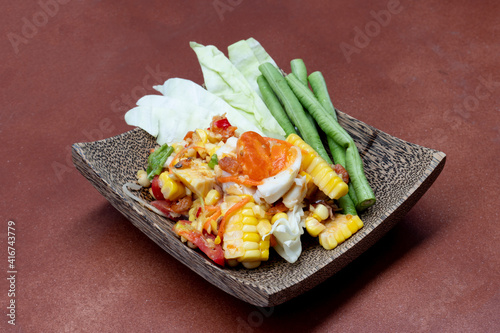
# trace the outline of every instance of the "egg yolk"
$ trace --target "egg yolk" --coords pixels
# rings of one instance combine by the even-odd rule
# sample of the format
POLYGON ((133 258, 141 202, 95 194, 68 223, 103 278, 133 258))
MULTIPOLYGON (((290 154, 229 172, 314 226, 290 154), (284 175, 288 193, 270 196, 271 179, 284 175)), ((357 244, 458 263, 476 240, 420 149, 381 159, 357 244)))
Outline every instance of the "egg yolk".
POLYGON ((275 175, 290 165, 296 157, 295 151, 291 149, 291 144, 285 141, 271 138, 265 138, 255 132, 249 131, 243 133, 238 140, 237 145, 237 160, 241 167, 242 174, 248 176, 251 180, 260 181, 264 179, 275 175))

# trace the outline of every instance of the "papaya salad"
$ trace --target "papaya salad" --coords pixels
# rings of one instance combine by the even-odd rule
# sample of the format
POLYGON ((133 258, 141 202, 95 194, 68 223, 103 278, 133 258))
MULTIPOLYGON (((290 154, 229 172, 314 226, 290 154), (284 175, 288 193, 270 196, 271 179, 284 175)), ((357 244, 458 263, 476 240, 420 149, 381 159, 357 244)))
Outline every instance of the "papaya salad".
POLYGON ((220 266, 242 266, 249 269, 255 268, 268 259, 273 251, 290 263, 296 262, 302 252, 301 237, 306 232, 316 238, 325 250, 333 249, 364 226, 358 213, 375 204, 375 197, 364 174, 362 161, 352 138, 339 124, 322 75, 319 71, 308 75, 302 59, 294 59, 291 63, 292 73, 285 75, 263 48, 254 38, 233 43, 228 49, 229 58, 213 46, 190 43, 201 65, 205 82, 203 87, 191 81, 177 78, 168 79, 164 85, 153 87, 162 94, 145 96, 137 102, 137 107, 127 112, 125 119, 128 124, 140 127, 157 138, 158 146, 150 152, 145 170, 137 170, 137 183, 124 184, 125 193, 157 213, 175 222, 172 230, 187 246, 199 250, 220 266), (153 199, 149 202, 142 201, 129 190, 147 188, 153 199))

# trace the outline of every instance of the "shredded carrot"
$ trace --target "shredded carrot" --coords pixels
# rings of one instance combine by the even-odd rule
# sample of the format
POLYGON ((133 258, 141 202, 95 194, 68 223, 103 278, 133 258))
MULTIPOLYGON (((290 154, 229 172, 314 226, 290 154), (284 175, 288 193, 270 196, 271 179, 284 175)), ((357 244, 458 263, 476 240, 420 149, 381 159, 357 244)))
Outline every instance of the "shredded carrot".
POLYGON ((211 212, 211 211, 215 211, 220 210, 220 207, 219 206, 209 205, 205 205, 205 210, 211 212))
POLYGON ((168 169, 172 169, 175 164, 175 161, 183 155, 187 150, 191 148, 190 144, 189 146, 188 146, 184 148, 175 155, 168 167, 170 168, 168 169))
POLYGON ((216 207, 219 208, 215 211, 216 212, 209 217, 208 217, 204 224, 203 228, 208 231, 208 227, 210 226, 211 222, 212 221, 218 218, 222 213, 220 209, 220 207, 216 207))
POLYGON ((223 235, 225 231, 225 224, 227 219, 228 219, 236 212, 250 201, 252 197, 250 196, 245 196, 244 198, 229 208, 225 214, 224 215, 221 221, 218 232, 218 238, 219 236, 222 240, 223 239, 223 235))
POLYGON ((217 178, 217 181, 221 183, 233 182, 236 183, 243 185, 252 186, 257 186, 262 184, 262 182, 261 181, 257 181, 247 178, 239 176, 224 176, 226 177, 221 177, 217 178))

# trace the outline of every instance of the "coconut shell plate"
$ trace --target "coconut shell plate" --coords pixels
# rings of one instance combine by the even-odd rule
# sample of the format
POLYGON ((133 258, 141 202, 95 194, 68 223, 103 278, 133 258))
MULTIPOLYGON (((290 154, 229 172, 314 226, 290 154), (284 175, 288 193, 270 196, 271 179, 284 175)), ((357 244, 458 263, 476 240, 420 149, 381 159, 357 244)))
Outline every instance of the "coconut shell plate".
MULTIPOLYGON (((360 214, 364 227, 336 248, 328 251, 320 246, 317 239, 311 237, 306 233, 302 236, 303 252, 296 263, 291 264, 280 258, 276 252, 271 251, 270 260, 255 269, 220 267, 215 264, 200 251, 187 247, 172 231, 173 222, 149 210, 125 194, 122 186, 128 182, 135 182, 137 169, 145 169, 149 150, 157 145, 154 137, 138 128, 114 137, 94 142, 75 143, 72 148, 73 161, 76 167, 112 205, 124 215, 138 228, 168 253, 217 287, 242 300, 257 306, 274 306, 287 301, 307 291, 330 277, 370 247, 398 222, 422 196, 439 175, 445 165, 446 155, 442 152, 407 142, 385 133, 339 111, 338 115, 340 124, 350 133, 356 143, 363 161, 367 178, 371 185, 377 198, 376 204, 360 214)), ((144 190, 137 194, 148 200, 150 195, 144 190)))

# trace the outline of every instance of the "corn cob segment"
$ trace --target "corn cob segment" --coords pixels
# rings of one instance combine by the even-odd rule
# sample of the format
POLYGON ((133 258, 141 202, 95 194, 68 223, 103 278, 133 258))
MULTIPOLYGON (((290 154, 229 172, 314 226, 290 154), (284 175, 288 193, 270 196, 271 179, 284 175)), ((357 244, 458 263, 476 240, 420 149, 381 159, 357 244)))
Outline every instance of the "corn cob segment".
POLYGON ((336 214, 333 220, 329 221, 325 223, 325 228, 319 235, 319 242, 326 250, 330 250, 334 248, 338 245, 343 242, 350 237, 356 232, 363 227, 363 223, 359 217, 351 215, 336 214))
POLYGON ((159 179, 160 183, 162 184, 161 191, 165 199, 170 200, 176 200, 180 198, 186 194, 185 187, 183 184, 175 180, 170 177, 168 172, 164 172, 160 174, 159 179))
POLYGON ((328 208, 324 204, 320 204, 313 209, 310 209, 311 214, 306 218, 305 223, 306 229, 311 236, 316 237, 326 228, 324 224, 320 221, 326 220, 330 215, 328 208))
POLYGON ((232 215, 226 223, 223 239, 223 245, 224 255, 230 265, 235 265, 240 262, 247 268, 255 268, 259 266, 262 261, 267 261, 269 257, 269 247, 270 245, 269 236, 263 239, 262 235, 271 228, 270 222, 264 218, 260 218, 254 212, 259 210, 255 208, 256 204, 252 202, 248 203, 232 215))
POLYGON ((301 169, 311 176, 315 185, 323 192, 332 199, 338 199, 347 194, 348 190, 347 184, 335 172, 325 160, 319 156, 319 154, 296 134, 291 134, 287 137, 286 141, 300 148, 303 152, 301 169))

